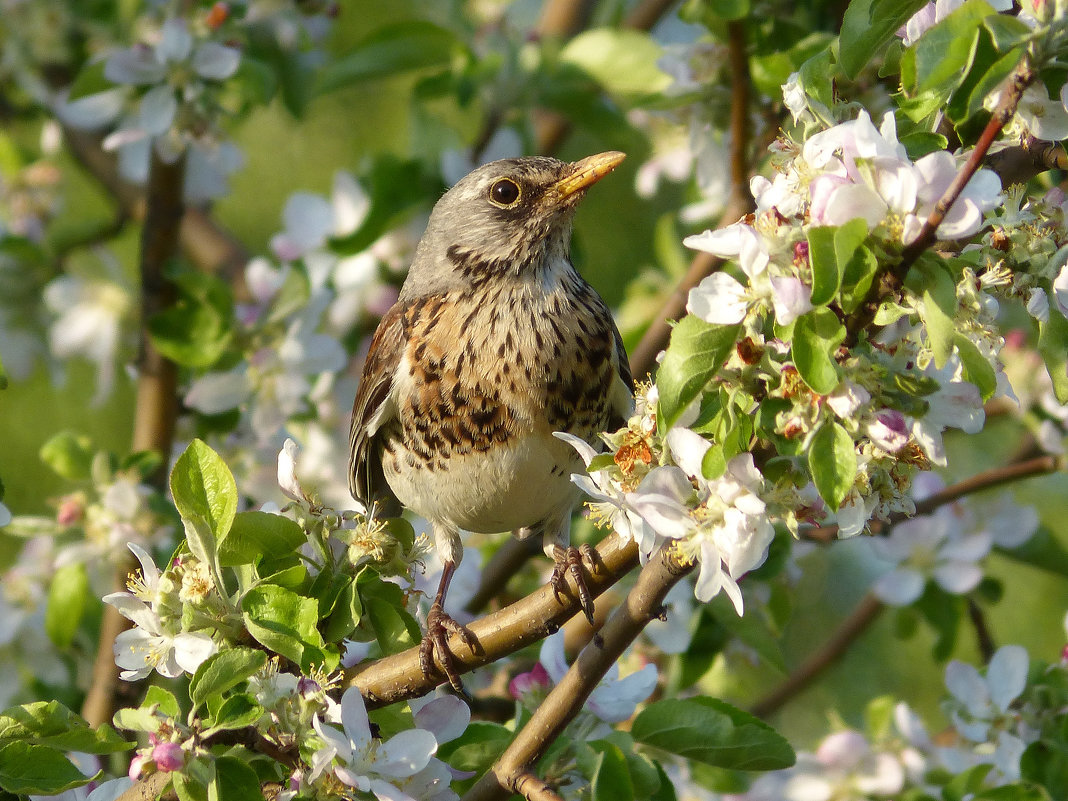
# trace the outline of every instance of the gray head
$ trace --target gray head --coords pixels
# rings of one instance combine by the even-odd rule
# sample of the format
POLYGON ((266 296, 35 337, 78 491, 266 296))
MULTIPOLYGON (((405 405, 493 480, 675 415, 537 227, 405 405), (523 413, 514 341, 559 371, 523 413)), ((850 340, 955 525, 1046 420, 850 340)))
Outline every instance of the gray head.
POLYGON ((526 157, 494 161, 471 172, 444 194, 434 207, 401 293, 402 300, 477 284, 496 275, 507 274, 520 278, 536 279, 537 268, 568 256, 573 213, 588 187, 612 171, 626 155, 612 150, 570 163, 547 157, 526 157))

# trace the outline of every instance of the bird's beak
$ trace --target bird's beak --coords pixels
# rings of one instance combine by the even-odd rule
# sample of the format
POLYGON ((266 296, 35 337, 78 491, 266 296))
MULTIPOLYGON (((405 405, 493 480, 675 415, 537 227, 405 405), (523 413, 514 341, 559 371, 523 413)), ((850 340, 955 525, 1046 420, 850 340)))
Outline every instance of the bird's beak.
POLYGON ((559 195, 565 198, 586 189, 590 186, 604 177, 625 159, 626 154, 618 151, 608 151, 587 157, 572 164, 568 175, 555 183, 554 188, 559 195))

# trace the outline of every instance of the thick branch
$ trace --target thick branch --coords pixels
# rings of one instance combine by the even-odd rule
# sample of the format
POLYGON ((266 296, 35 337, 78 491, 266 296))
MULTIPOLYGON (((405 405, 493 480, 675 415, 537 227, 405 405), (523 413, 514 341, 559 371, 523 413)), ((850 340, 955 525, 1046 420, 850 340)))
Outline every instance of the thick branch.
MULTIPOLYGON (((966 496, 1028 478, 1051 474, 1065 469, 1065 458, 1056 456, 1043 455, 981 472, 947 487, 915 504, 915 515, 929 514, 939 508, 966 496)), ((801 534, 803 538, 826 543, 834 539, 838 530, 836 524, 803 530, 801 534)), ((910 516, 898 512, 890 518, 890 526, 906 519, 910 516)), ((881 529, 882 525, 879 521, 871 521, 872 529, 881 529)))
POLYGON ((851 614, 819 650, 813 654, 781 684, 768 695, 754 704, 749 711, 759 717, 768 717, 809 686, 826 670, 841 658, 852 644, 868 629, 885 607, 875 596, 869 593, 860 602, 851 614))
POLYGON ((990 148, 1003 128, 1013 117, 1024 91, 1036 77, 1029 58, 1025 55, 1008 80, 996 108, 964 165, 937 203, 915 239, 905 247, 899 262, 891 267, 880 281, 875 281, 863 303, 846 321, 847 336, 844 342, 845 348, 855 345, 859 336, 873 321, 882 298, 899 291, 909 271, 923 253, 936 241, 937 229, 980 167, 990 148))
POLYGON ((669 545, 664 547, 643 567, 633 588, 602 630, 602 642, 587 644, 562 680, 552 691, 494 765, 465 796, 463 801, 503 801, 513 792, 518 792, 531 801, 548 801, 557 795, 531 774, 532 767, 575 717, 598 683, 649 622, 661 613, 663 601, 672 587, 693 569, 693 564, 682 564, 675 548, 669 545))
MULTIPOLYGON (((743 21, 728 22, 729 48, 728 53, 732 92, 730 127, 730 164, 731 186, 727 205, 721 219, 730 223, 753 211, 753 199, 749 190, 750 170, 748 149, 751 138, 750 109, 751 82, 748 63, 746 30, 743 21)), ((701 251, 694 257, 686 274, 669 296, 630 357, 631 372, 638 380, 654 370, 657 355, 668 343, 673 322, 685 314, 688 292, 723 263, 723 259, 701 251)))
MULTIPOLYGON (((184 158, 168 165, 153 152, 147 195, 147 205, 141 243, 140 269, 141 275, 141 331, 136 404, 131 451, 154 451, 161 455, 161 464, 149 481, 161 490, 165 489, 168 463, 177 415, 177 370, 175 365, 155 349, 148 334, 148 322, 151 316, 174 303, 174 287, 166 277, 165 272, 177 249, 179 227, 183 212, 184 158)), ((115 638, 130 624, 109 604, 104 610, 92 682, 83 705, 82 714, 92 727, 112 720, 115 693, 119 681, 113 653, 115 638)), ((129 557, 117 568, 115 580, 116 589, 123 589, 127 575, 135 566, 129 557)))
MULTIPOLYGON (((572 580, 567 577, 567 596, 555 596, 551 587, 546 586, 520 601, 474 622, 469 627, 480 645, 479 653, 472 652, 454 635, 449 641, 460 673, 494 662, 554 632, 579 611, 578 595, 572 580)), ((421 673, 418 648, 416 647, 367 665, 359 665, 347 671, 342 686, 357 686, 371 708, 426 694, 446 678, 437 672, 430 680, 421 673)), ((592 595, 597 596, 638 564, 637 547, 613 533, 606 537, 597 548, 601 565, 587 576, 587 585, 592 595)))
MULTIPOLYGON (((170 781, 170 777, 168 773, 157 772, 137 782, 120 796, 116 801, 155 801, 170 781)), ((168 796, 173 797, 173 793, 167 793, 168 796)))

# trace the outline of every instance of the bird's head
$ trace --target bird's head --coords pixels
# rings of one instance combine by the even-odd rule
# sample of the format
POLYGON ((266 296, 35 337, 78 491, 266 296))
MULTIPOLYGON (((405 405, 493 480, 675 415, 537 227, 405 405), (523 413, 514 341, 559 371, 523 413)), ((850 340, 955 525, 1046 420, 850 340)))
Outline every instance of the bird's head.
POLYGON ((419 244, 403 294, 412 297, 470 285, 504 274, 535 277, 536 271, 568 256, 573 213, 587 189, 614 169, 626 157, 622 152, 608 151, 571 163, 547 157, 525 157, 494 161, 471 172, 444 194, 434 207, 426 231, 419 244))

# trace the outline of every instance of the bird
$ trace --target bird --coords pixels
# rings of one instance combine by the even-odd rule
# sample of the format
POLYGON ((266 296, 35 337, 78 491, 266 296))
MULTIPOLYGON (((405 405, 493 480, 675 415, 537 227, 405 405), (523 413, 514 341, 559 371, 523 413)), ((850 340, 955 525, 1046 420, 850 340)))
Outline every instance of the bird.
POLYGON ((402 505, 427 520, 444 566, 419 649, 421 671, 430 680, 436 659, 441 672, 457 692, 464 692, 447 635, 454 632, 472 651, 478 647, 474 634, 443 611, 449 584, 463 554, 462 531, 487 534, 510 531, 520 538, 542 535, 544 551, 556 562, 550 583, 557 594, 566 593, 565 574, 575 578, 581 608, 592 624, 594 606, 583 575, 583 557, 592 562, 592 550, 570 546, 570 520, 581 493, 569 476, 585 469, 576 451, 553 432, 565 432, 595 445, 601 432, 620 427, 633 411, 633 384, 624 345, 608 305, 571 264, 570 249, 573 217, 588 189, 618 166, 626 154, 612 150, 571 162, 539 156, 496 160, 473 170, 442 195, 433 208, 395 305, 384 315, 372 337, 353 404, 348 475, 351 493, 367 509, 396 515, 402 505))

